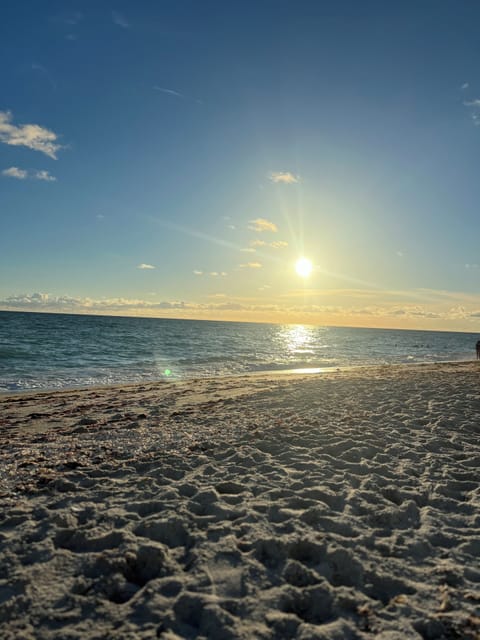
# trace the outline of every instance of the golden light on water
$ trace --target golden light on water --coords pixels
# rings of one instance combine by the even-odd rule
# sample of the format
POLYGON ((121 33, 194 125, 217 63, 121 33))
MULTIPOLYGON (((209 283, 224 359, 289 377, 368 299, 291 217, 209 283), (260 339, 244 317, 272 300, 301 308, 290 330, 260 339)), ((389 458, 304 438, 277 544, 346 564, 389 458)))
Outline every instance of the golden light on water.
POLYGON ((297 261, 295 265, 295 269, 297 274, 301 277, 305 278, 309 276, 312 271, 313 267, 312 261, 305 257, 300 257, 297 261))

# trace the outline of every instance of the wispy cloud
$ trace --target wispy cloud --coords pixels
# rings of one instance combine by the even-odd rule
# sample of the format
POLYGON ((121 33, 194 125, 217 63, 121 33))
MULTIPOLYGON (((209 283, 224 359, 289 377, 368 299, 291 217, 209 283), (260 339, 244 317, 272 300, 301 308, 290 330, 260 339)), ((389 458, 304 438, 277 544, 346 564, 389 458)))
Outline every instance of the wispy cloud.
POLYGON ((248 248, 243 248, 239 250, 242 252, 251 253, 255 253, 256 251, 256 249, 252 247, 246 247, 248 248))
MULTIPOLYGON (((276 249, 280 249, 284 248, 288 246, 288 242, 284 241, 274 241, 270 243, 260 239, 254 239, 250 244, 251 247, 270 247, 276 249)), ((248 251, 248 249, 243 249, 243 251, 248 251)), ((250 249, 251 251, 255 251, 255 249, 250 249)))
POLYGON ((272 182, 277 183, 290 184, 294 184, 299 182, 299 177, 289 172, 270 172, 269 178, 272 182))
POLYGON ((47 68, 42 65, 37 63, 33 63, 31 67, 33 71, 37 72, 46 79, 53 89, 56 90, 57 88, 57 84, 52 75, 48 70, 47 68))
POLYGON ((2 173, 3 176, 22 180, 27 178, 29 173, 25 170, 13 166, 11 167, 3 170, 2 173))
POLYGON ((54 159, 57 159, 56 153, 63 147, 57 141, 59 137, 55 133, 45 128, 35 124, 22 124, 17 126, 12 123, 12 114, 8 111, 0 111, 0 142, 13 146, 23 146, 42 153, 54 159))
POLYGON ((112 19, 114 23, 115 24, 120 27, 126 29, 130 28, 130 24, 126 19, 123 14, 122 14, 117 11, 112 11, 112 19))
POLYGON ((77 11, 77 12, 68 13, 63 15, 64 16, 59 17, 59 20, 71 26, 77 25, 83 18, 83 14, 82 13, 77 11))
POLYGON ((23 180, 28 178, 42 181, 53 182, 58 179, 45 170, 38 170, 30 171, 16 167, 11 167, 2 171, 2 176, 9 177, 23 180))
POLYGON ((203 271, 198 270, 194 270, 193 273, 193 274, 197 276, 201 276, 203 275, 203 271))
POLYGON ((250 221, 249 229, 259 232, 278 232, 278 228, 277 228, 276 224, 263 218, 258 218, 250 221))
POLYGON ((461 85, 461 89, 464 90, 468 89, 470 85, 468 84, 470 83, 466 82, 461 85))
POLYGON ((241 268, 258 269, 262 267, 262 264, 259 262, 247 262, 249 263, 240 264, 239 267, 241 268))
POLYGON ((475 126, 480 126, 480 99, 479 98, 469 101, 465 101, 463 104, 471 110, 471 117, 473 122, 475 126))
POLYGON ((181 93, 175 90, 158 86, 155 85, 153 88, 157 91, 170 95, 181 98, 185 98, 184 94, 181 93))
POLYGON ((148 264, 142 263, 137 266, 137 269, 144 270, 151 270, 156 268, 155 266, 148 264))

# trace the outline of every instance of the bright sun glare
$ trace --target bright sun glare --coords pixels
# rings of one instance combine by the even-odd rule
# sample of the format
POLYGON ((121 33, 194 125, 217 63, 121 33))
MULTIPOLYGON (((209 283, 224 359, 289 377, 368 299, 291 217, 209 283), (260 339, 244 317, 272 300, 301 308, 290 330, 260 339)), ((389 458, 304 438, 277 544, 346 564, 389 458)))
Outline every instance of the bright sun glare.
POLYGON ((308 258, 302 257, 297 260, 295 265, 295 269, 297 274, 302 277, 305 278, 309 276, 312 270, 313 266, 311 261, 308 258))

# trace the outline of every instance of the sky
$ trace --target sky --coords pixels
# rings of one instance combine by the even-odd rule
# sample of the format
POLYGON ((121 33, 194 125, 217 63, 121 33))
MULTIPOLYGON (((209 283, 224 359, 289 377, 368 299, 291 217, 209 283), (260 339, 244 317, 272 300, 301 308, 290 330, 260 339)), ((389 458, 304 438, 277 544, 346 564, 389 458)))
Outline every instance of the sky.
POLYGON ((0 36, 0 309, 358 326, 480 331, 480 75, 480 3, 467 0, 344 1, 304 0, 154 0, 122 1, 19 0, 1 5, 0 36), (311 260, 311 275, 302 278, 294 268, 300 256, 311 260))

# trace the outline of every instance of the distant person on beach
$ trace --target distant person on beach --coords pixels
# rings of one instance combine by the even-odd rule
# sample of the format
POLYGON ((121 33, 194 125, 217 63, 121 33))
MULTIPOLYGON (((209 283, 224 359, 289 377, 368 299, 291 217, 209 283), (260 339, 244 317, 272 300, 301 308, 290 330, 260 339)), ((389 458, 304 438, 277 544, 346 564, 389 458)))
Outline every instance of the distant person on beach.
POLYGON ((477 360, 480 359, 480 340, 478 340, 476 344, 476 356, 477 360))

